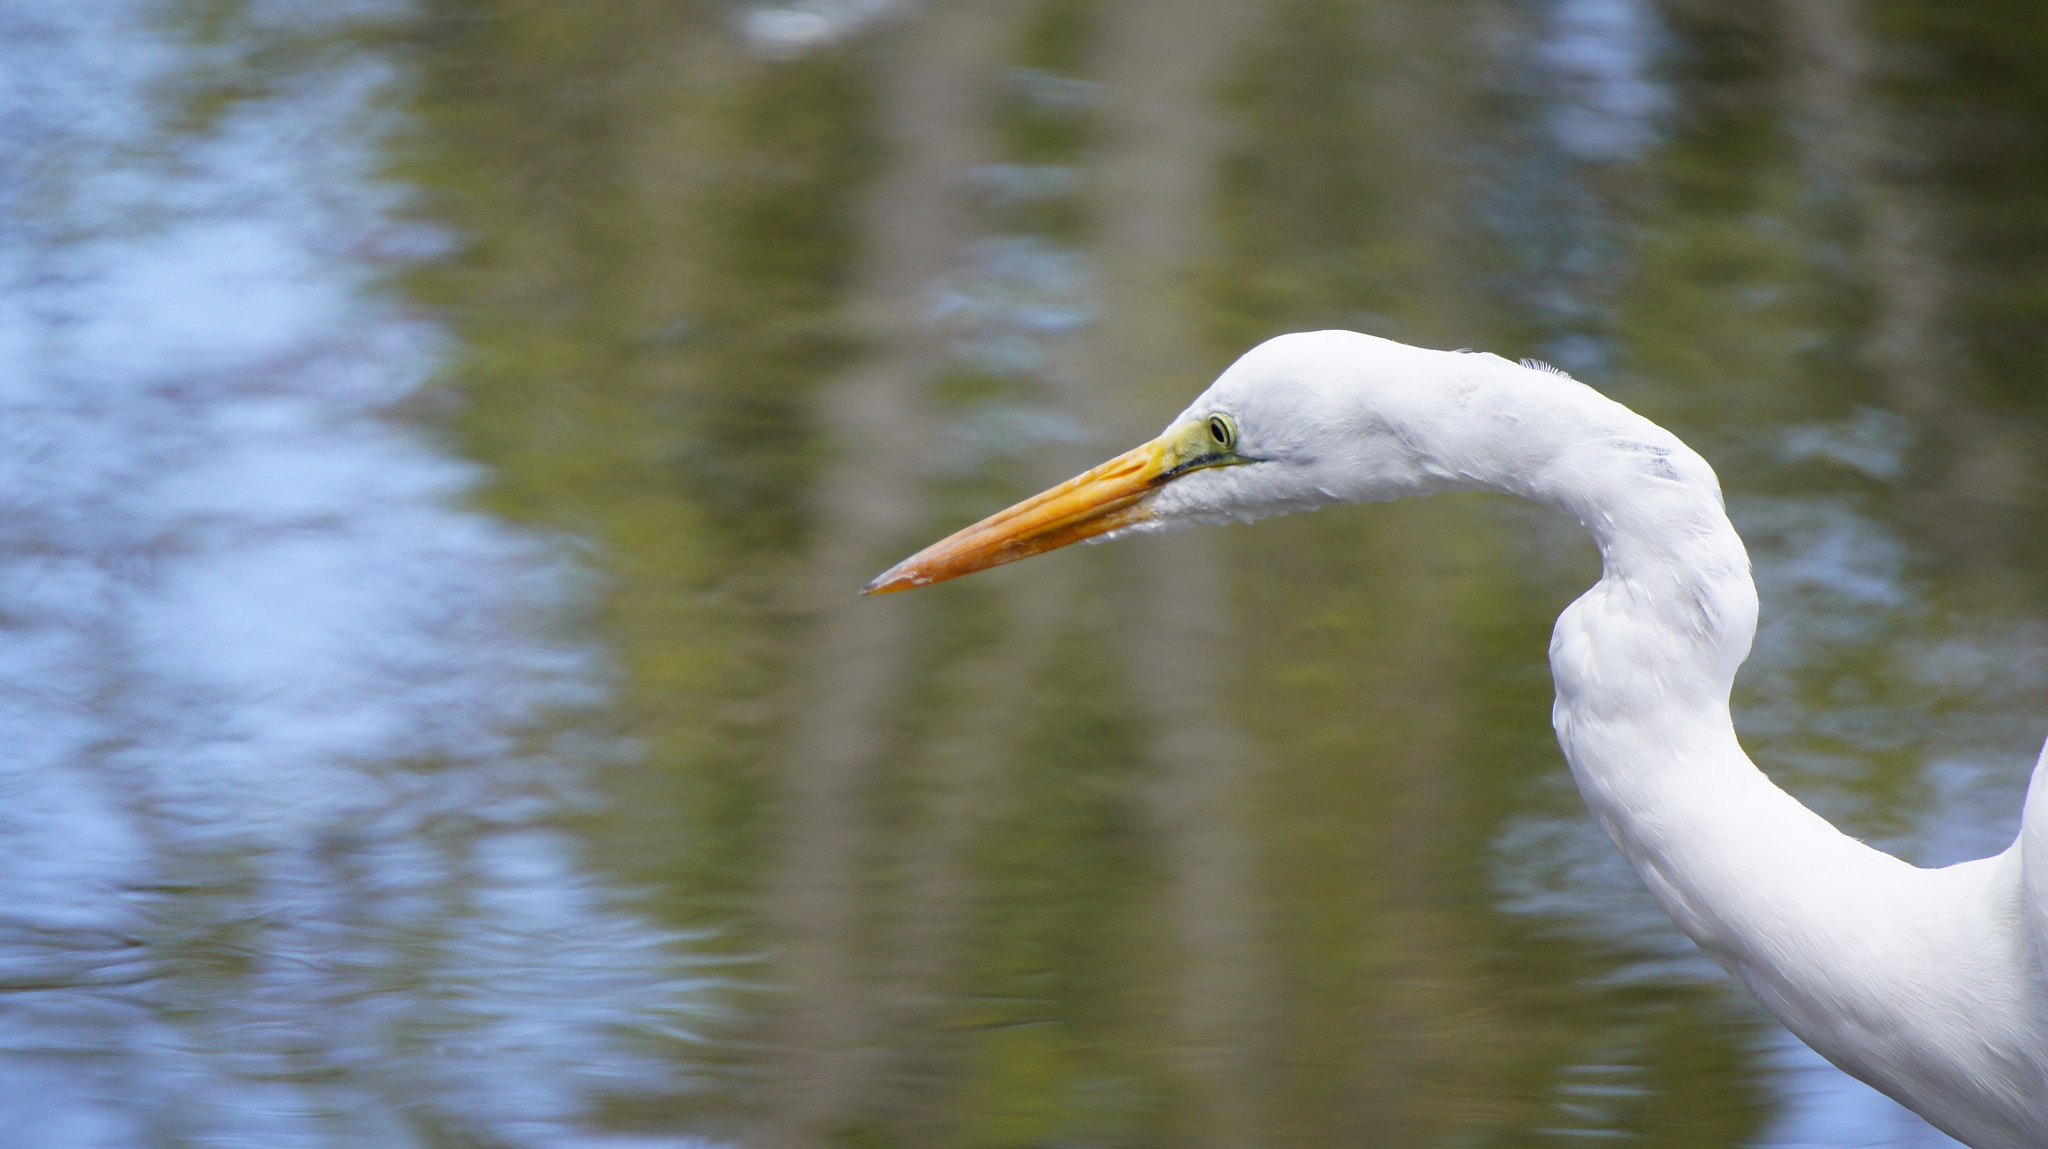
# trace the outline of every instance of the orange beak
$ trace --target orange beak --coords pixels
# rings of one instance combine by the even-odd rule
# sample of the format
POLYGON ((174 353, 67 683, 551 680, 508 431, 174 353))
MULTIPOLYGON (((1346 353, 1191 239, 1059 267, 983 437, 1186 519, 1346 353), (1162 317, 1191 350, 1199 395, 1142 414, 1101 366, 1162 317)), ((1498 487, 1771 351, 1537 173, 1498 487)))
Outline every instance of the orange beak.
POLYGON ((886 594, 938 582, 1022 559, 1149 519, 1148 496, 1174 473, 1173 462, 1178 453, 1166 436, 1117 457, 1055 487, 951 535, 890 568, 867 585, 862 594, 886 594))

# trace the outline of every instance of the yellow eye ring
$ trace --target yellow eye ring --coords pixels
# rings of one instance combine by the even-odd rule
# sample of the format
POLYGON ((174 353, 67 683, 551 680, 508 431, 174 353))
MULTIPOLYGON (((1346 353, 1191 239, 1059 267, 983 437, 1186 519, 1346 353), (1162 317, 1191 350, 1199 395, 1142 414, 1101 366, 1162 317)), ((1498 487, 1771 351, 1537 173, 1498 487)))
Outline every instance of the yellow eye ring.
POLYGON ((1227 451, 1234 449, 1237 439, 1237 429, 1234 421, 1227 415, 1219 413, 1211 415, 1207 421, 1208 435, 1217 449, 1227 451))

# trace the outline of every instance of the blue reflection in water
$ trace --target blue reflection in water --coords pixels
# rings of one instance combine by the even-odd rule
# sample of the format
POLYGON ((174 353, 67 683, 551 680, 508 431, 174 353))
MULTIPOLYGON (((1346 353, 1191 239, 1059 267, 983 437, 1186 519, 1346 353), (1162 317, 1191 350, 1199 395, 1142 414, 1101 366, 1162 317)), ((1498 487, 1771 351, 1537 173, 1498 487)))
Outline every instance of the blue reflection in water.
POLYGON ((903 8, 901 0, 796 0, 790 3, 767 3, 741 9, 738 29, 751 50, 768 59, 791 59, 839 42, 903 8))
POLYGON ((1647 76, 1660 37, 1656 18, 1647 5, 1634 0, 1560 0, 1549 14, 1549 26, 1535 53, 1555 86, 1556 96, 1549 102, 1547 122, 1554 141, 1566 153, 1579 160, 1606 161, 1633 158, 1657 138, 1657 118, 1670 106, 1668 92, 1647 76))
POLYGON ((997 376, 1030 376, 1045 372, 1057 338, 1089 325, 1095 312, 1089 263, 1083 252, 1034 236, 995 236, 967 243, 958 274, 932 288, 930 314, 956 329, 959 357, 981 370, 997 376))
MULTIPOLYGON (((210 53, 164 37, 143 5, 0 3, 0 394, 6 512, 0 535, 0 938, 0 1145, 47 1148, 200 1142, 263 1145, 594 1144, 586 1114, 604 1097, 675 1089, 665 1052, 687 1038, 704 992, 680 940, 639 921, 580 867, 577 840, 551 824, 586 801, 576 763, 594 755, 533 734, 549 713, 594 702, 603 688, 601 659, 544 631, 577 587, 577 572, 542 540, 457 506, 475 474, 385 418, 435 367, 438 334, 365 290, 378 264, 433 251, 439 237, 390 221, 401 191, 372 180, 373 102, 392 78, 374 59, 331 62, 235 106, 204 132, 170 133, 168 90, 210 53)), ((312 6, 272 15, 312 25, 312 6)))

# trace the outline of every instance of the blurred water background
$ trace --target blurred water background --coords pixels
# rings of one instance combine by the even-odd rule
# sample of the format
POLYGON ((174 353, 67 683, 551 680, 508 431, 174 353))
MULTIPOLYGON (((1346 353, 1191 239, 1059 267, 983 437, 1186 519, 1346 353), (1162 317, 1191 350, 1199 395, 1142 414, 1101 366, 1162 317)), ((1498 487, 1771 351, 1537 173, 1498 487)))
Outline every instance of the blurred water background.
POLYGON ((1736 699, 1745 742, 1767 771, 1848 831, 1927 864, 2002 848, 2048 718, 2048 80, 2048 9, 2019 0, 623 0, 0 0, 0 1147, 870 1147, 1942 1146, 1945 1138, 1804 1051, 1701 960, 1649 902, 1578 805, 1548 730, 1547 627, 1597 570, 1577 527, 1503 498, 1447 496, 1068 551, 927 591, 869 602, 853 591, 908 550, 1151 435, 1239 351, 1272 333, 1331 326, 1551 361, 1680 432, 1717 466, 1757 563, 1765 623, 1736 699))

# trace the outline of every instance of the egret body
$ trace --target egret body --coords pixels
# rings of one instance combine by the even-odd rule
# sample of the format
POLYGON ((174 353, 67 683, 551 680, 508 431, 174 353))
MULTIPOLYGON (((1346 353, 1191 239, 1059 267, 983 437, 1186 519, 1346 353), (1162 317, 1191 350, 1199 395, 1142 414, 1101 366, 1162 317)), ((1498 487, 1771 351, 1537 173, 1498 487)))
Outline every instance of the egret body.
POLYGON ((1925 870, 1850 839, 1771 782, 1739 747, 1729 711, 1730 685, 1754 638, 1758 603, 1745 549, 1727 517, 1713 469, 1668 431, 1560 373, 1481 354, 1430 351, 1346 331, 1277 337, 1241 357, 1156 440, 935 544, 875 579, 870 594, 924 585, 1098 536, 1469 488, 1518 494, 1572 515, 1595 536, 1603 577, 1558 618, 1549 652, 1557 692, 1552 723, 1590 811, 1678 926, 1814 1050, 1976 1149, 2041 1149, 2048 1144, 2048 752, 2034 770, 2019 838, 2001 855, 1925 870))

